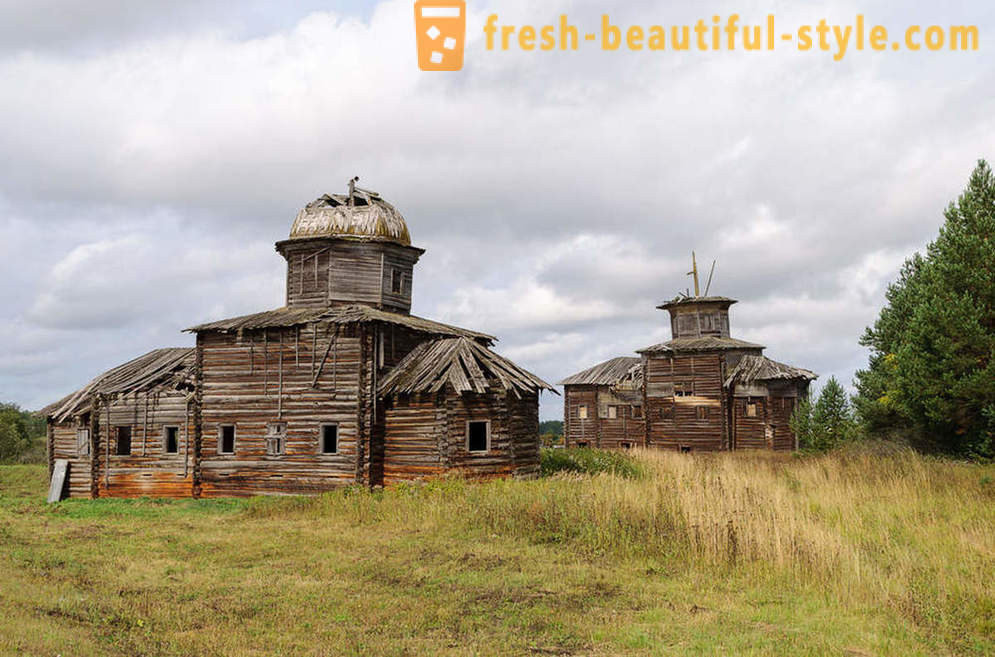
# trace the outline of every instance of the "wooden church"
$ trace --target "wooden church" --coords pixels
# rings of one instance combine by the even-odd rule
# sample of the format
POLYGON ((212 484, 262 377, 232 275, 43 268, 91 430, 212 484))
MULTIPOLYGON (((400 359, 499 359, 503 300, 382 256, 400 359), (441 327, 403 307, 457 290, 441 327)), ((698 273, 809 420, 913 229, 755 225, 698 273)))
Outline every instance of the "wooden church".
POLYGON ((196 497, 315 493, 345 484, 380 485, 454 473, 473 478, 536 476, 539 467, 538 395, 552 386, 492 351, 494 336, 410 315, 414 268, 424 251, 412 245, 404 217, 377 193, 356 187, 354 178, 347 194, 324 195, 300 210, 287 239, 276 243, 276 250, 287 261, 286 306, 274 310, 201 324, 187 330, 197 335, 195 348, 156 350, 98 376, 84 388, 42 410, 48 420, 50 467, 58 460, 68 461, 66 491, 71 497, 134 496, 196 497))
POLYGON ((638 446, 668 448, 683 451, 753 449, 788 450, 797 448, 797 442, 788 422, 799 399, 807 396, 809 383, 817 377, 813 372, 774 361, 763 355, 764 346, 731 337, 729 309, 737 300, 718 296, 699 295, 696 263, 693 268, 695 295, 685 294, 657 307, 669 313, 672 340, 638 350, 639 357, 617 357, 561 380, 564 390, 564 435, 567 446, 628 447, 638 446))

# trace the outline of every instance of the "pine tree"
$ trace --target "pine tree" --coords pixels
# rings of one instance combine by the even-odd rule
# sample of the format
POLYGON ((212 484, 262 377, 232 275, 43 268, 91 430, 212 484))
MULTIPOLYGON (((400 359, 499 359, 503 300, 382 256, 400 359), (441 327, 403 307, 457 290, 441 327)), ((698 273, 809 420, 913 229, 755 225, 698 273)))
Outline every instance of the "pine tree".
POLYGON ((945 210, 945 221, 936 240, 928 246, 925 256, 916 255, 905 263, 900 280, 888 288, 887 304, 873 327, 866 332, 861 342, 872 350, 868 369, 857 373, 858 411, 867 428, 876 432, 907 428, 913 438, 933 448, 964 456, 995 457, 995 282, 995 177, 987 163, 980 161, 962 195, 945 210))

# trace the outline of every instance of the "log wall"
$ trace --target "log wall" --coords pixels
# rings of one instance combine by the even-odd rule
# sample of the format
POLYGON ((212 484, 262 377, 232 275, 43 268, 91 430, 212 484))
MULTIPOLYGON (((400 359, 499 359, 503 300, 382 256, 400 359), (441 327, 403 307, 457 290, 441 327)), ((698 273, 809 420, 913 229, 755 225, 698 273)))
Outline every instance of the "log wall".
POLYGON ((599 435, 597 397, 598 386, 590 385, 569 385, 564 387, 564 433, 565 447, 576 447, 581 442, 593 447, 598 445, 599 435), (579 409, 580 405, 587 405, 587 419, 579 418, 579 409))
POLYGON ((715 450, 728 449, 726 407, 723 383, 725 372, 725 359, 721 353, 696 353, 671 357, 644 355, 645 405, 647 446, 692 450, 715 450), (674 395, 675 386, 693 387, 693 394, 684 396, 674 395), (704 413, 704 419, 698 413, 704 413))
POLYGON ((417 249, 388 243, 351 241, 342 239, 312 239, 279 242, 277 248, 287 261, 286 297, 288 306, 331 306, 355 303, 363 303, 405 313, 410 311, 414 265, 422 253, 417 249), (398 294, 393 291, 393 273, 396 269, 400 274, 401 289, 398 294))
POLYGON ((322 491, 357 480, 357 462, 364 462, 366 452, 360 438, 362 411, 360 388, 362 350, 359 330, 352 328, 314 325, 253 331, 239 335, 214 332, 198 334, 198 357, 202 359, 201 390, 202 437, 200 455, 200 494, 206 497, 278 493, 305 493, 322 491), (282 455, 267 455, 268 424, 286 423, 286 445, 282 455), (338 426, 338 453, 322 455, 320 440, 324 423, 338 426), (219 454, 219 430, 223 425, 235 425, 235 454, 219 454))

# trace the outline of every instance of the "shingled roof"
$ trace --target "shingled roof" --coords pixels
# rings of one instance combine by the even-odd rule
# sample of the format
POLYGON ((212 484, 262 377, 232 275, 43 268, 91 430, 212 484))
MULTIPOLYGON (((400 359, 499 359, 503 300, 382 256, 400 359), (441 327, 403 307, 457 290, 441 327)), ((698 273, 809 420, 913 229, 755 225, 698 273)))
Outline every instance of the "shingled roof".
POLYGON ((641 357, 618 357, 603 362, 592 367, 567 377, 559 382, 560 385, 615 385, 628 376, 636 386, 641 385, 642 375, 641 357))
POLYGON ((764 345, 749 342, 729 337, 709 336, 688 338, 678 338, 642 349, 636 353, 648 353, 685 352, 740 349, 763 349, 764 345))
POLYGON ((537 393, 544 389, 556 392, 552 386, 541 379, 504 358, 474 340, 462 337, 435 340, 422 343, 397 364, 384 378, 379 387, 380 394, 385 395, 438 392, 448 385, 458 394, 466 392, 484 393, 496 386, 519 395, 537 393))
POLYGON ((314 322, 326 322, 340 324, 381 322, 400 326, 432 335, 452 337, 466 337, 490 344, 496 341, 495 337, 487 334, 449 325, 415 316, 385 311, 363 305, 351 305, 335 308, 283 308, 205 323, 185 329, 188 332, 218 331, 222 332, 302 325, 314 322))
POLYGON ((816 374, 808 370, 787 365, 770 359, 764 356, 747 355, 742 357, 737 365, 730 374, 725 383, 727 387, 737 382, 746 383, 757 381, 788 380, 803 380, 810 381, 817 378, 816 374))
POLYGON ((81 389, 40 410, 37 414, 46 417, 50 416, 57 422, 61 422, 88 407, 94 396, 102 395, 110 396, 135 392, 152 392, 160 390, 175 389, 185 386, 193 387, 193 370, 195 362, 195 348, 163 348, 155 350, 100 374, 81 389))

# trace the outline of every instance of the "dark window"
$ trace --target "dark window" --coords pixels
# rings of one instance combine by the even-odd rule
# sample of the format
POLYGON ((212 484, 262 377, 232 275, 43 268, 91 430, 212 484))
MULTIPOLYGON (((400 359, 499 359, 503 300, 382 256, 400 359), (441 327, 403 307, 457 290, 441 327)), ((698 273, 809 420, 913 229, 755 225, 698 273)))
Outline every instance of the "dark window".
POLYGON ((485 421, 471 421, 467 423, 467 450, 470 452, 484 452, 488 451, 489 435, 489 422, 485 421))
POLYGON ((642 405, 633 405, 631 408, 631 417, 635 419, 639 419, 643 417, 642 405))
POLYGON ((576 444, 577 447, 584 448, 588 447, 589 443, 586 441, 578 441, 576 444))
POLYGON ((673 406, 668 406, 661 407, 660 412, 662 419, 673 419, 674 415, 673 410, 673 406))
POLYGON ((321 430, 321 453, 326 454, 336 454, 338 450, 338 429, 337 425, 322 425, 321 430))
POLYGON ((686 445, 681 445, 678 450, 682 453, 689 453, 692 451, 690 446, 686 445))
POLYGON ((219 452, 223 454, 234 454, 235 452, 236 430, 234 425, 224 425, 220 427, 219 434, 219 452))
POLYGON ((123 456, 131 454, 131 439, 132 437, 131 426, 117 426, 117 438, 115 454, 123 456))
POLYGON ((701 420, 705 420, 708 416, 708 407, 704 406, 696 406, 696 415, 697 419, 701 420))
POLYGON ((172 426, 168 426, 164 428, 164 444, 163 448, 165 453, 170 454, 174 454, 178 453, 179 449, 178 435, 179 431, 178 427, 172 426))
POLYGON ((401 294, 403 289, 403 271, 396 269, 392 270, 391 283, 391 291, 395 294, 401 294))
POLYGON ((674 396, 680 397, 687 396, 694 396, 694 390, 693 383, 674 383, 674 396))
POLYGON ((629 442, 621 442, 620 445, 622 449, 631 449, 633 443, 629 442))

